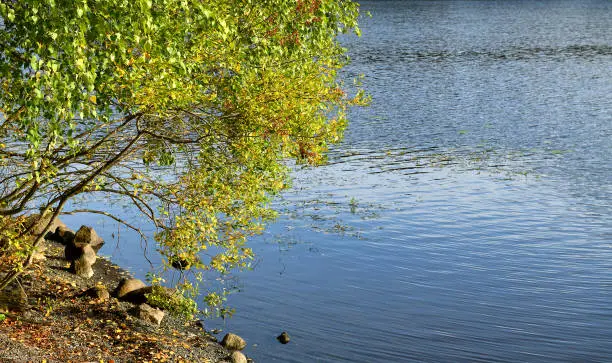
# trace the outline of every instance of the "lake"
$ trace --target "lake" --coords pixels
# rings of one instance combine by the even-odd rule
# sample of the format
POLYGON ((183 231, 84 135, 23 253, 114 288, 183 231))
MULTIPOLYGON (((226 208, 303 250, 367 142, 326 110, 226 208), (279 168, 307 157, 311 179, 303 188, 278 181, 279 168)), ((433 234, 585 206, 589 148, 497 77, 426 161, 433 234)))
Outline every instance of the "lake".
MULTIPOLYGON (((205 322, 208 329, 219 328, 242 335, 250 344, 245 352, 259 362, 525 362, 612 362, 612 1, 379 1, 362 3, 362 9, 373 15, 362 19, 363 36, 343 38, 353 61, 344 74, 347 78, 364 73, 364 85, 374 98, 370 108, 354 110, 344 141, 331 150, 329 166, 295 170, 294 186, 274 204, 282 216, 263 233, 249 242, 257 254, 253 271, 234 274, 223 285, 235 291, 227 301, 238 312, 230 319, 205 322), (283 331, 288 331, 292 342, 283 346, 274 339, 283 331)), ((143 278, 147 269, 138 243, 117 245, 111 241, 100 251, 143 278)), ((100 233, 110 241, 112 229, 100 233)))

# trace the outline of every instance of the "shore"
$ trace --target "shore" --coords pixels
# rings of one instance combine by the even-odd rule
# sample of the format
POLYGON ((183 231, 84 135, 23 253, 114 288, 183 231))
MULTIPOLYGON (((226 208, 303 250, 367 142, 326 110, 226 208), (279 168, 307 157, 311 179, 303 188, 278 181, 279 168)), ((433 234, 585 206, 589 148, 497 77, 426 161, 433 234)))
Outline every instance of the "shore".
POLYGON ((134 316, 135 305, 111 297, 107 299, 87 296, 86 291, 94 286, 102 286, 112 292, 123 277, 130 277, 129 273, 100 256, 93 266, 94 276, 88 279, 69 273, 69 263, 64 258, 64 245, 46 240, 45 260, 35 263, 21 279, 27 303, 23 310, 5 313, 5 319, 0 322, 0 362, 88 362, 92 361, 115 362, 231 362, 230 352, 223 347, 195 321, 185 322, 166 314, 159 326, 144 321, 134 316))

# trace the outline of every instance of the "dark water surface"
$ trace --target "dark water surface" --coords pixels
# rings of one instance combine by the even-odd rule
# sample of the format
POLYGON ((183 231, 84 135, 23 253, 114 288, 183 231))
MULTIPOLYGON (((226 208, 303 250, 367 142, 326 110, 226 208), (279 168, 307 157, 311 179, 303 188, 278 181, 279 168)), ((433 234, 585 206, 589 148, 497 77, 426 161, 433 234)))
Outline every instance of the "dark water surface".
MULTIPOLYGON (((282 217, 251 244, 259 256, 254 270, 236 275, 226 286, 241 290, 229 297, 229 304, 238 310, 232 320, 208 322, 208 328, 220 327, 244 336, 249 343, 246 353, 259 362, 457 362, 461 361, 612 362, 612 1, 380 1, 361 4, 374 17, 362 19, 363 38, 346 40, 353 60, 348 76, 363 73, 365 86, 373 95, 372 107, 355 111, 345 141, 332 150, 329 166, 296 171, 294 187, 277 202, 282 217), (292 337, 291 343, 282 346, 274 338, 285 329, 292 337)), ((115 261, 133 266, 138 244, 118 248, 109 243, 105 248, 115 261)), ((144 277, 146 263, 133 270, 144 277)))

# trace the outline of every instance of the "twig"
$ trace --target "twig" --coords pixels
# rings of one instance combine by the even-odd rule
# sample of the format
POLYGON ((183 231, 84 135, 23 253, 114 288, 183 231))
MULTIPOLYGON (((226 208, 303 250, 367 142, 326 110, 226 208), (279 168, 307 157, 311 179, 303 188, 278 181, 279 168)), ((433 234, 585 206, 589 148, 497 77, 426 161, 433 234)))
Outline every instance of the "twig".
POLYGON ((73 215, 79 213, 87 213, 98 214, 106 216, 113 219, 119 223, 124 225, 129 228, 137 232, 143 239, 147 239, 140 229, 134 226, 122 219, 110 213, 104 211, 87 209, 80 209, 76 210, 61 212, 61 214, 66 215, 73 215))

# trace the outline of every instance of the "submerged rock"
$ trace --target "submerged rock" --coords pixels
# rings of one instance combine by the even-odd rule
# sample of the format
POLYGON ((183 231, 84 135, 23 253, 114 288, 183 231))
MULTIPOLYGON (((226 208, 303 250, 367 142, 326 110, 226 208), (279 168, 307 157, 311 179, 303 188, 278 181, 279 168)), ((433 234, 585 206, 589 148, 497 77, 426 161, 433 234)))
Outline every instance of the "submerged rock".
POLYGON ((192 262, 195 263, 201 263, 200 259, 196 257, 195 259, 191 261, 185 258, 178 256, 170 256, 169 258, 168 256, 168 261, 172 267, 178 270, 187 270, 191 268, 192 266, 192 262))
POLYGON ((278 341, 283 344, 286 344, 290 342, 290 338, 287 332, 282 332, 277 338, 278 341))
POLYGON ((168 259, 172 267, 178 270, 185 270, 190 268, 191 267, 191 263, 185 259, 183 259, 179 257, 171 257, 168 259))

